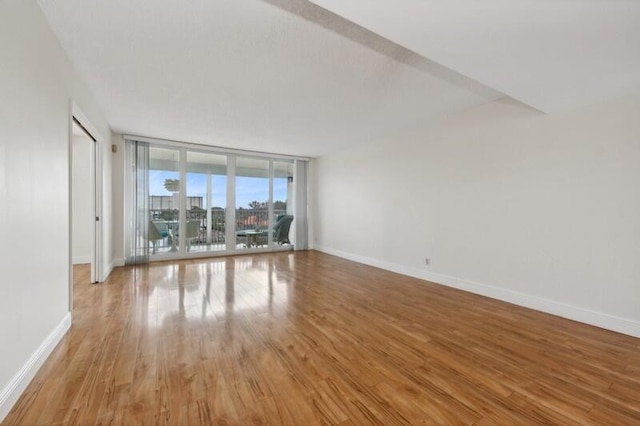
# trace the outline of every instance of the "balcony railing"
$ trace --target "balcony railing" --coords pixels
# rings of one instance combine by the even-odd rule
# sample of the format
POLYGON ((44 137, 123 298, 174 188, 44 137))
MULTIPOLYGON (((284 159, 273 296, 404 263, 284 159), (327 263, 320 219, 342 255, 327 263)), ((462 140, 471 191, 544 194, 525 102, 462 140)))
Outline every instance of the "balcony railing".
MULTIPOLYGON (((199 231, 197 237, 190 239, 190 246, 197 249, 197 246, 216 245, 226 245, 226 211, 222 209, 212 209, 211 214, 211 224, 208 223, 207 211, 196 207, 187 210, 187 222, 194 221, 199 221, 199 231)), ((240 208, 235 210, 235 231, 252 230, 266 230, 269 228, 268 221, 268 209, 248 209, 240 208)), ((151 220, 157 223, 176 223, 179 219, 179 211, 176 209, 157 209, 150 211, 151 220)), ((156 242, 156 251, 159 252, 165 251, 172 246, 171 235, 163 240, 156 242)), ((286 214, 286 209, 274 209, 274 222, 281 215, 286 214)), ((176 224, 175 231, 178 229, 176 224)))

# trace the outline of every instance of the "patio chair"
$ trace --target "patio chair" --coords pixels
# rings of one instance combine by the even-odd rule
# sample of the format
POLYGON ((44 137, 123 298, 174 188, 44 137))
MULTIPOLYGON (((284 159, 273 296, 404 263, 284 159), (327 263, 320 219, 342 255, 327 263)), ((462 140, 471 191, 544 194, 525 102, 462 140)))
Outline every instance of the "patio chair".
POLYGON ((294 218, 292 215, 281 215, 276 222, 273 229, 273 239, 274 243, 281 244, 291 244, 289 238, 289 232, 291 224, 294 218))
POLYGON ((191 246, 193 239, 199 238, 200 232, 200 220, 191 220, 187 222, 186 229, 186 233, 187 251, 190 251, 191 246))
POLYGON ((152 253, 156 253, 158 241, 162 241, 166 239, 169 235, 169 233, 167 225, 162 223, 156 223, 150 220, 148 230, 148 239, 152 244, 153 248, 152 253))
MULTIPOLYGON (((290 244, 289 237, 289 232, 293 217, 292 215, 279 215, 273 228, 273 242, 279 244, 290 244)), ((267 230, 256 231, 252 230, 242 230, 236 232, 236 236, 238 239, 243 238, 245 241, 245 247, 249 247, 255 245, 266 245, 268 234, 267 230)))

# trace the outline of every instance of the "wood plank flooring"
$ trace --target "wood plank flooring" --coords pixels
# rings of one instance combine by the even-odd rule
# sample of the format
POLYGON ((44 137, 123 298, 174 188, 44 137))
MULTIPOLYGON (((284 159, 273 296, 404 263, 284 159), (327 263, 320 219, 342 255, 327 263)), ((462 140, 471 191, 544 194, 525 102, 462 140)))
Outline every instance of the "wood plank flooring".
POLYGON ((640 424, 640 340, 311 251, 183 261, 117 269, 105 284, 88 285, 88 267, 75 268, 73 326, 5 420, 2 425, 103 425, 344 424, 467 424, 488 425, 511 424, 640 424))

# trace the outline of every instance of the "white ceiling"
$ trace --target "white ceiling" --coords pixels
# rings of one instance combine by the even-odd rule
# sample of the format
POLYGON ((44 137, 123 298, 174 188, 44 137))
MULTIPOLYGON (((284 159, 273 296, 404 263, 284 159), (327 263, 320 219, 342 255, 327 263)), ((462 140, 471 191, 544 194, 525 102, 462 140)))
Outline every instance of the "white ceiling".
POLYGON ((556 113, 640 90, 640 0, 629 0, 312 0, 193 0, 121 0, 103 1, 71 0, 37 0, 78 72, 93 92, 114 131, 235 148, 304 156, 317 156, 361 143, 419 121, 429 121, 506 95, 542 111, 556 113))
POLYGON ((310 0, 315 3, 417 53, 547 113, 557 113, 640 90, 640 0, 374 0, 310 0))
POLYGON ((121 0, 99 1, 75 0, 38 0, 39 4, 74 66, 95 96, 112 128, 118 132, 243 149, 304 156, 317 156, 369 140, 373 137, 419 121, 430 120, 495 99, 503 95, 398 46, 307 1, 213 0, 182 1, 174 0, 121 0))

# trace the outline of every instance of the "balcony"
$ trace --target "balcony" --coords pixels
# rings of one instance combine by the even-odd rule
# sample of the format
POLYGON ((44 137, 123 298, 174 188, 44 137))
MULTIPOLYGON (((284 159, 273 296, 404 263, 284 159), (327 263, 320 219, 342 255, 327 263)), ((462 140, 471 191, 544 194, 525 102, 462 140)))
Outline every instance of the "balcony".
MULTIPOLYGON (((228 250, 226 239, 226 209, 212 207, 210 214, 198 206, 196 200, 188 200, 187 220, 187 249, 189 253, 220 252, 228 250)), ((152 237, 150 231, 150 247, 153 254, 159 255, 178 251, 178 244, 180 232, 179 225, 179 210, 170 208, 156 208, 150 210, 150 218, 158 233, 152 237)), ((269 228, 268 215, 268 209, 257 209, 237 208, 235 212, 235 227, 234 232, 245 231, 264 231, 250 237, 238 235, 236 239, 236 249, 243 249, 249 247, 266 247, 268 243, 268 232, 269 228)), ((285 209, 274 209, 274 221, 281 215, 287 214, 285 209)), ((157 199, 156 203, 152 202, 150 207, 157 207, 157 199)))

